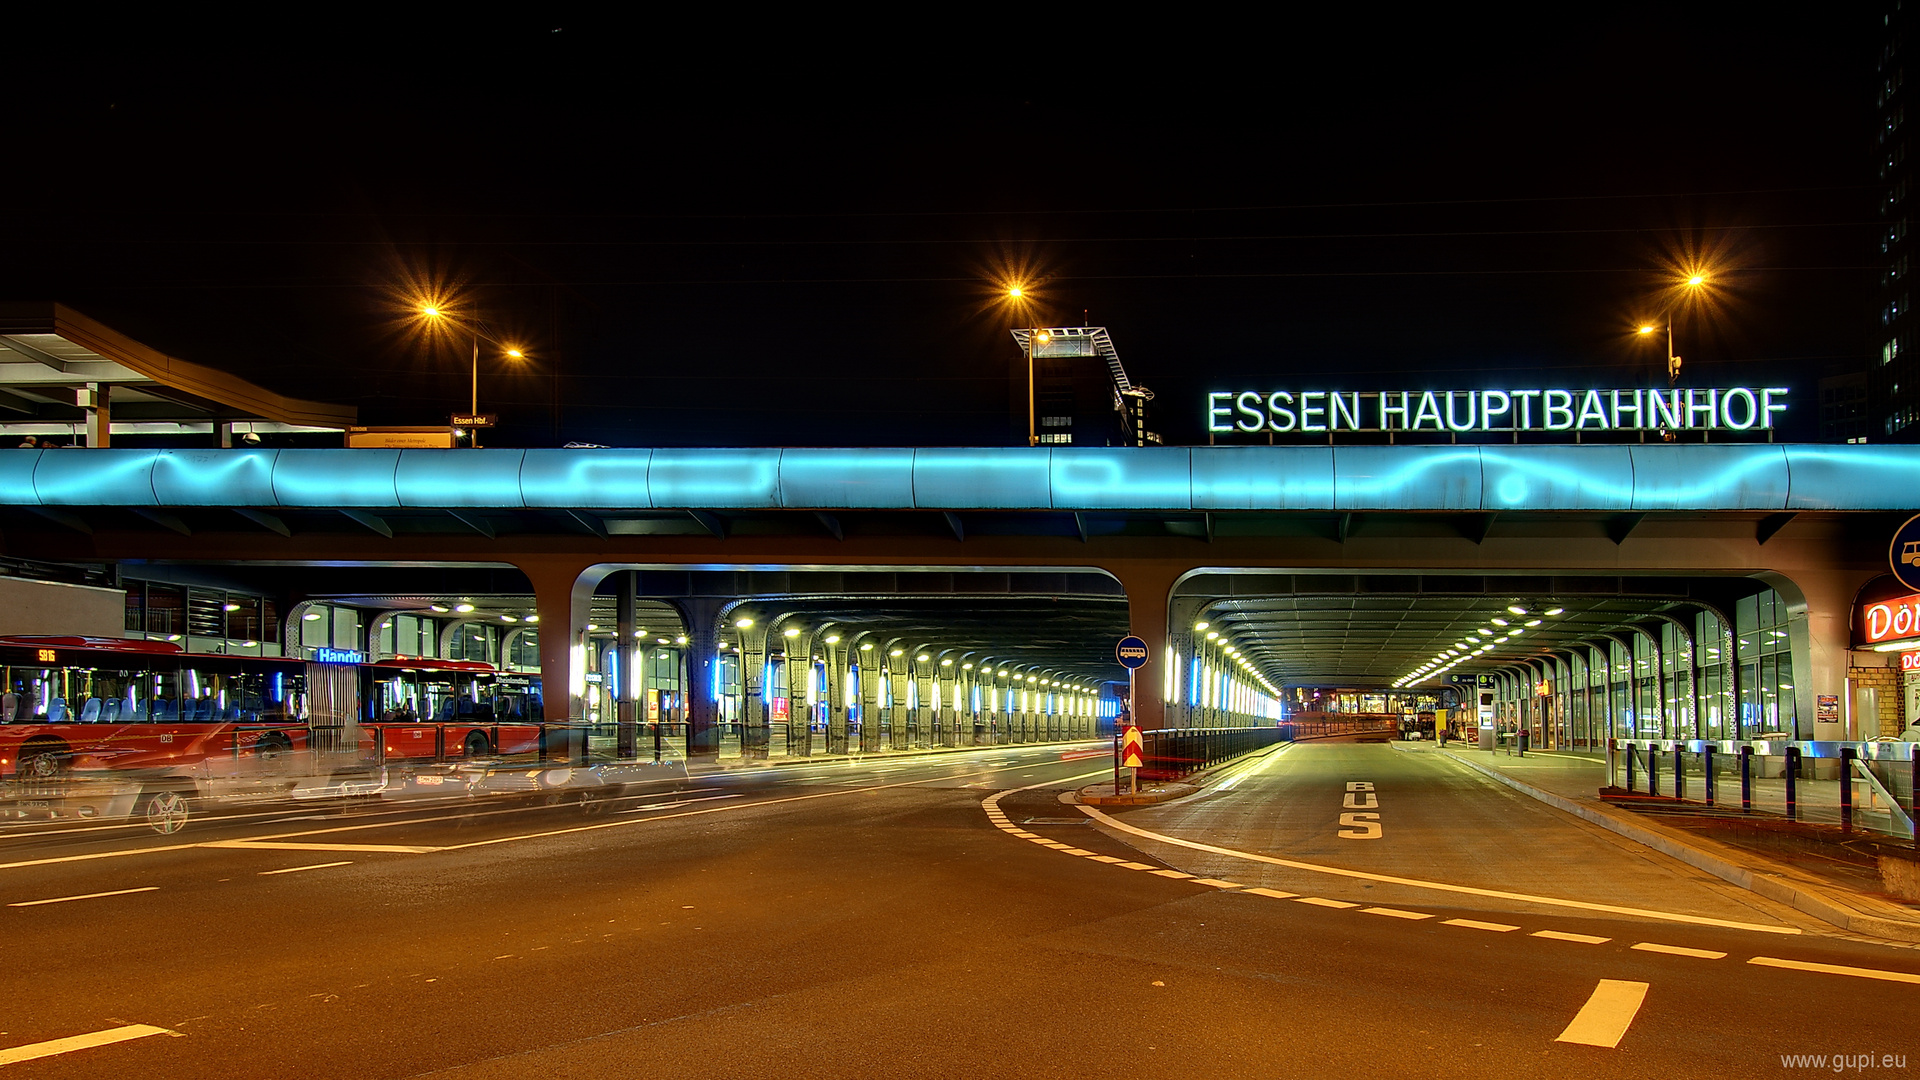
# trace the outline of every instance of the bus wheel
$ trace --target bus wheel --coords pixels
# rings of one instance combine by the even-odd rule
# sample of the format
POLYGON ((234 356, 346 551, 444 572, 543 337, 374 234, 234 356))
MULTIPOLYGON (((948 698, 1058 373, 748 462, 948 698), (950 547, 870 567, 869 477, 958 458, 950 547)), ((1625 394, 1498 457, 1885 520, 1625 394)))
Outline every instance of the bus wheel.
POLYGON ((291 740, 282 732, 270 732, 262 735, 256 743, 254 749, 255 756, 270 760, 292 752, 291 740))
POLYGON ((67 765, 65 746, 57 741, 43 740, 26 744, 21 750, 18 765, 18 777, 23 780, 40 781, 55 779, 64 773, 67 765))
POLYGON ((464 741, 465 757, 471 759, 490 755, 492 751, 489 739, 483 732, 473 731, 468 733, 464 741))
POLYGON ((145 793, 136 809, 136 814, 144 817, 147 824, 157 832, 164 834, 171 834, 179 831, 186 825, 191 813, 189 801, 181 792, 170 790, 145 793))

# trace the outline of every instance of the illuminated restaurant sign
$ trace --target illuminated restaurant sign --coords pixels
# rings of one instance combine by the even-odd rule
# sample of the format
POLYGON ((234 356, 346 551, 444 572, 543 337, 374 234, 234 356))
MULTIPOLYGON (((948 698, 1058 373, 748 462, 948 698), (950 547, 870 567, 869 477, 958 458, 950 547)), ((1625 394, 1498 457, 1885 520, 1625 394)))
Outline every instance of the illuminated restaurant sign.
POLYGON ((1858 623, 1862 644, 1868 645, 1920 636, 1920 593, 1901 596, 1865 605, 1860 609, 1858 623))
POLYGON ((1673 389, 1507 389, 1424 391, 1341 392, 1325 390, 1213 392, 1207 395, 1207 427, 1213 433, 1372 431, 1470 432, 1696 430, 1772 430, 1778 414, 1786 412, 1788 388, 1729 387, 1673 389))

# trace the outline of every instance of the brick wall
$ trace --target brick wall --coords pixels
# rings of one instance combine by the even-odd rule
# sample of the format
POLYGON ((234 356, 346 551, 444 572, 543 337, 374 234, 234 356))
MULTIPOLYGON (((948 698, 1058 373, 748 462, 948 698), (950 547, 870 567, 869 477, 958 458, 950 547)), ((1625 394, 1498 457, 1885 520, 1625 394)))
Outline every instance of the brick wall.
POLYGON ((1900 736, 1904 727, 1902 673, 1897 667, 1849 667, 1849 687, 1871 687, 1877 690, 1878 712, 1878 731, 1874 730, 1868 718, 1856 716, 1858 738, 1869 739, 1880 736, 1900 736))

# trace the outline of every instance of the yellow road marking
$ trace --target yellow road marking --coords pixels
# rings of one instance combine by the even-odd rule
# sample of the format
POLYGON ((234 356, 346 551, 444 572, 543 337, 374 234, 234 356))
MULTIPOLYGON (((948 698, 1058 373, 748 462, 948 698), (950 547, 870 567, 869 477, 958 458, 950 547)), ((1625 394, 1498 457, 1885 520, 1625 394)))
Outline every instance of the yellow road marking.
POLYGON ((1588 944, 1597 944, 1606 942, 1611 938, 1550 930, 1533 931, 1531 936, 1549 939, 1588 944))
POLYGON ((151 1025, 135 1024, 66 1038, 19 1046, 0 1050, 0 1066, 68 1053, 75 1051, 162 1034, 179 1037, 182 1033, 151 1025))
POLYGON ((25 907, 59 903, 71 901, 114 896, 151 891, 157 891, 158 887, 150 886, 45 899, 10 903, 8 907, 25 907))
POLYGON ((1728 953, 1721 951, 1700 949, 1645 942, 1641 942, 1630 946, 1634 950, 1688 957, 1714 959, 1724 958, 1728 953))
POLYGON ((1639 1011, 1649 988, 1649 983, 1618 980, 1601 980, 1593 994, 1556 1041, 1613 1048, 1617 1046, 1639 1011))
POLYGON ((1510 932, 1520 928, 1516 925, 1504 924, 1459 918, 1443 920, 1444 924, 1496 932, 1510 932))
POLYGON ((1362 909, 1362 913, 1373 914, 1409 920, 1422 920, 1432 918, 1433 914, 1408 911, 1383 907, 1369 907, 1362 909))
POLYGON ((1841 975, 1887 981, 1920 984, 1920 974, 1791 960, 1767 957, 1753 957, 1747 963, 1755 965, 1841 975))

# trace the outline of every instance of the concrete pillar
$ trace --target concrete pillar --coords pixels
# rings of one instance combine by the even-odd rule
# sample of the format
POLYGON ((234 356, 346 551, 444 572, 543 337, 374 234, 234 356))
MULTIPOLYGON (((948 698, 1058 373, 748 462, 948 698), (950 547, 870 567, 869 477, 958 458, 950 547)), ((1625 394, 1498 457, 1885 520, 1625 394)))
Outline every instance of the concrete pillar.
POLYGON ((1861 736, 1848 731, 1845 723, 1852 608, 1862 586, 1885 570, 1881 567, 1825 566, 1796 573, 1792 579, 1773 573, 1755 575, 1779 592, 1788 605, 1796 717, 1795 737, 1825 740, 1855 739, 1861 736), (1828 723, 1816 723, 1817 697, 1831 695, 1842 703, 1838 721, 1828 723))
POLYGON ((765 679, 767 674, 768 643, 766 626, 756 622, 754 626, 734 630, 739 635, 742 694, 742 724, 741 749, 743 759, 763 760, 767 757, 768 735, 765 679))
POLYGON ((554 558, 531 558, 516 564, 529 580, 542 618, 539 646, 541 665, 542 712, 548 727, 547 753, 550 758, 584 761, 586 746, 584 728, 578 727, 585 685, 586 625, 595 588, 605 573, 566 557, 554 558))
POLYGON ((112 384, 88 384, 82 394, 86 415, 88 448, 109 448, 111 444, 111 406, 112 384))
POLYGON ((635 633, 637 626, 635 610, 638 573, 633 570, 618 574, 618 590, 616 596, 616 632, 619 678, 614 714, 617 725, 616 756, 623 760, 633 758, 637 752, 638 713, 639 703, 644 698, 641 656, 644 650, 636 646, 635 633))
POLYGON ((823 693, 826 705, 827 725, 825 752, 829 754, 843 754, 848 752, 849 722, 847 707, 847 653, 852 644, 844 638, 845 627, 838 627, 823 636, 820 649, 824 665, 823 693))
POLYGON ((1119 580, 1128 598, 1130 632, 1147 642, 1149 655, 1146 663, 1134 673, 1136 693, 1134 720, 1143 730, 1167 728, 1166 674, 1170 666, 1170 600, 1172 589, 1186 569, 1152 561, 1124 560, 1106 564, 1101 567, 1119 580))
POLYGON ((687 717, 686 755, 689 763, 710 762, 718 759, 719 745, 717 684, 720 623, 727 601, 717 598, 696 597, 675 602, 686 623, 688 641, 684 648, 685 698, 687 717))

